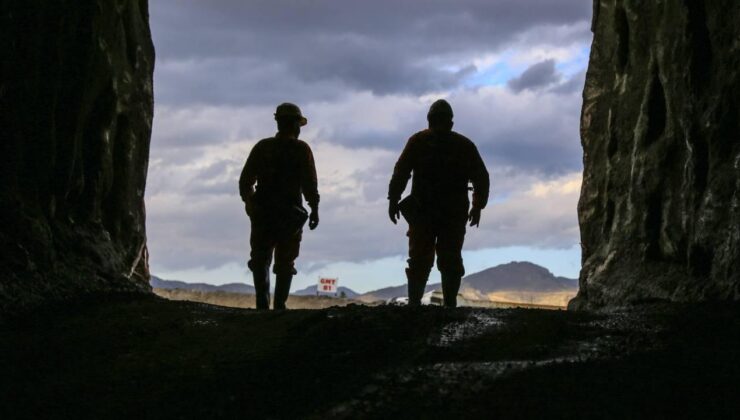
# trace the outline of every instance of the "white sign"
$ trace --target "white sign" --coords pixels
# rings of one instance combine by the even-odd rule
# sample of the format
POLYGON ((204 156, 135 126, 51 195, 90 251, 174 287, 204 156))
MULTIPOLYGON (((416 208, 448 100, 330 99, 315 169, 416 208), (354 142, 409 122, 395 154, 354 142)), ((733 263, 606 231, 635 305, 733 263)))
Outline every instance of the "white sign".
POLYGON ((338 278, 323 278, 322 276, 319 280, 317 287, 317 292, 322 293, 337 293, 338 283, 338 278))

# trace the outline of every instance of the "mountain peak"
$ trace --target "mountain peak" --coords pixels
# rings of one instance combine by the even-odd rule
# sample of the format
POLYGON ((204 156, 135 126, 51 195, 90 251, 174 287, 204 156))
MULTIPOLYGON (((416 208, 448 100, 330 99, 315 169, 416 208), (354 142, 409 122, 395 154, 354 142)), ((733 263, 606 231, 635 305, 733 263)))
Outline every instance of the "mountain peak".
POLYGON ((577 288, 577 281, 555 276, 546 268, 527 261, 512 261, 512 262, 495 266, 467 276, 463 280, 463 284, 485 293, 513 290, 526 291, 553 291, 577 288))

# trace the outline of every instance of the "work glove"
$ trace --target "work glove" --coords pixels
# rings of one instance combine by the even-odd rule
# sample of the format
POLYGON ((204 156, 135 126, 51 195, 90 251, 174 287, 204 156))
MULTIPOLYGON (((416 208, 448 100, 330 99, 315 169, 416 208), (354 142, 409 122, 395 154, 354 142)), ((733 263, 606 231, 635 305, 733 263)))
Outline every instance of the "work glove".
POLYGON ((470 221, 470 225, 471 227, 476 226, 474 227, 479 227, 480 220, 481 216, 481 209, 477 208, 472 208, 470 212, 468 217, 468 221, 470 221))
POLYGON ((310 230, 314 230, 319 224, 319 218, 318 209, 312 209, 310 214, 309 217, 309 228, 310 230))
POLYGON ((400 211, 399 202, 398 200, 390 199, 389 202, 389 207, 388 211, 389 217, 392 223, 397 224, 397 222, 400 218, 400 211))

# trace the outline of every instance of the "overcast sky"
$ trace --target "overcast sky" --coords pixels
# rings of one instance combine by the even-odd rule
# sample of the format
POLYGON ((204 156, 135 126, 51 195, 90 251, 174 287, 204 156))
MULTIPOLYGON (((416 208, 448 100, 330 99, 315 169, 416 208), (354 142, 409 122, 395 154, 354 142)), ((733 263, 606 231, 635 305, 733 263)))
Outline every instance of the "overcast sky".
POLYGON ((238 176, 250 149, 258 140, 275 134, 274 107, 285 100, 298 104, 310 121, 300 136, 312 146, 319 175, 321 225, 316 231, 305 232, 294 290, 314 283, 319 275, 339 277, 342 285, 361 291, 405 283, 404 268, 407 243, 404 224, 392 225, 387 218, 387 186, 395 161, 409 136, 426 127, 426 110, 435 99, 446 98, 455 110, 455 130, 475 141, 492 176, 491 200, 483 215, 480 229, 468 229, 464 257, 468 273, 511 260, 531 260, 563 276, 578 277, 580 255, 576 208, 581 179, 582 155, 578 132, 582 90, 590 43, 591 0, 379 0, 373 1, 161 0, 150 2, 152 28, 157 54, 155 77, 155 117, 146 200, 151 271, 162 278, 217 283, 252 281, 247 270, 249 226, 238 192, 238 176))

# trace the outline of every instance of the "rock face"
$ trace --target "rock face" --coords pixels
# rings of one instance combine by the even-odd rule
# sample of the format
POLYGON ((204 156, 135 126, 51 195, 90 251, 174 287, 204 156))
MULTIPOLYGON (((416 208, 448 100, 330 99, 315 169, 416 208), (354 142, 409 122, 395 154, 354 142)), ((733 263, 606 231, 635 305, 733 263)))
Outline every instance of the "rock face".
POLYGON ((740 3, 736 0, 673 0, 651 1, 629 0, 595 0, 593 25, 594 37, 584 95, 581 132, 584 155, 584 176, 579 208, 583 262, 578 296, 569 304, 573 308, 592 308, 618 305, 644 300, 690 301, 740 299, 740 291, 740 88, 738 78, 740 67, 740 3))
POLYGON ((144 197, 153 110, 152 81, 154 50, 149 29, 147 0, 25 0, 0 3, 0 124, 2 135, 0 143, 0 246, 2 250, 0 257, 0 312, 28 307, 40 302, 96 292, 148 292, 144 197))

